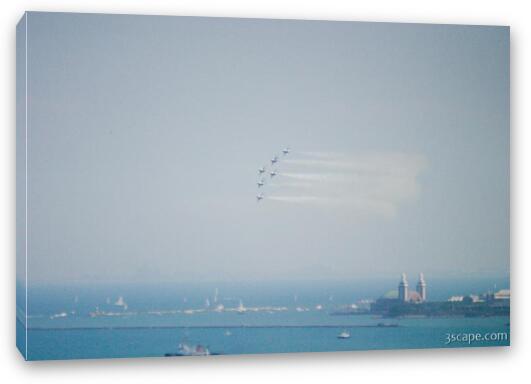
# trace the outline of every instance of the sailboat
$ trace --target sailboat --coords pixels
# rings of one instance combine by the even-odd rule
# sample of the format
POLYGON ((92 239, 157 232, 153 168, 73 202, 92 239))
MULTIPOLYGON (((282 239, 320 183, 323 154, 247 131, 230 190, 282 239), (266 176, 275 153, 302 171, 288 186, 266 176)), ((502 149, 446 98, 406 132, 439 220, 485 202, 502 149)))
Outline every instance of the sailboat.
POLYGON ((242 300, 240 300, 239 303, 239 305, 236 310, 238 314, 244 314, 246 312, 246 308, 244 306, 242 302, 242 300))

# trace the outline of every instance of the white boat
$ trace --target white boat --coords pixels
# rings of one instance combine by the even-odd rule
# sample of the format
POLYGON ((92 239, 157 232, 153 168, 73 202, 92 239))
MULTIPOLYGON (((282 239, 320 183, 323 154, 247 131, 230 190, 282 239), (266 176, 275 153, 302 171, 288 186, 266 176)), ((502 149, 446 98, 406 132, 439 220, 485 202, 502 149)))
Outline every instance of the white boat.
POLYGON ((345 330, 341 332, 337 337, 339 339, 349 339, 351 336, 349 332, 345 330))
POLYGON ((122 307, 122 308, 125 312, 128 308, 128 304, 125 301, 123 297, 124 296, 120 296, 114 304, 115 306, 122 307))
POLYGON ((190 345, 185 343, 181 343, 178 347, 178 352, 168 353, 164 355, 168 357, 173 356, 208 356, 213 354, 208 348, 201 345, 190 345))
POLYGON ((247 310, 248 309, 244 307, 242 300, 240 300, 239 303, 239 305, 236 310, 238 314, 244 314, 247 310))

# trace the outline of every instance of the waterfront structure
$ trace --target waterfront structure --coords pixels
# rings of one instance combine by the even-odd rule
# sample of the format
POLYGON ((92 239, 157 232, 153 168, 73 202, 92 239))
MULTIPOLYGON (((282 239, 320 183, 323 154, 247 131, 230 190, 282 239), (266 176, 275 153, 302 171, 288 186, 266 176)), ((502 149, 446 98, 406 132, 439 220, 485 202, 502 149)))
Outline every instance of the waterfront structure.
POLYGON ((495 293, 494 294, 494 299, 497 300, 510 300, 510 289, 502 289, 495 293))
POLYGON ((420 298, 422 302, 426 301, 426 282, 425 282, 423 273, 421 272, 419 275, 419 280, 417 284, 417 292, 420 296, 420 298))
POLYGON ((426 284, 423 273, 419 273, 419 281, 417 285, 417 290, 410 290, 406 274, 403 273, 397 289, 389 291, 372 303, 370 307, 372 311, 381 311, 397 304, 417 304, 424 303, 427 297, 426 284))
POLYGON ((398 297, 401 302, 409 302, 408 284, 406 276, 405 272, 404 274, 403 272, 401 280, 398 287, 398 297))
POLYGON ((458 316, 475 317, 498 316, 507 316, 510 311, 510 289, 503 289, 498 291, 481 294, 456 295, 452 296, 446 301, 427 301, 427 285, 423 273, 419 273, 419 280, 416 286, 416 290, 409 290, 409 286, 406 274, 403 273, 397 289, 389 291, 370 305, 370 313, 387 317, 416 316, 424 316, 428 317, 441 316, 458 316))
POLYGON ((460 295, 456 295, 452 296, 446 301, 451 302, 462 302, 464 300, 464 296, 460 295))

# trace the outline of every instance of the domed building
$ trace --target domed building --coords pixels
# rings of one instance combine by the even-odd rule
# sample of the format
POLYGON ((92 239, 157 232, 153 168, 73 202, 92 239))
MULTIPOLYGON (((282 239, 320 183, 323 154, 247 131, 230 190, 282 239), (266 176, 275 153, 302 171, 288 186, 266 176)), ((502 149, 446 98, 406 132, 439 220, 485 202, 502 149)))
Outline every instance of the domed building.
POLYGON ((417 284, 417 292, 418 292, 420 296, 422 301, 425 301, 426 299, 426 282, 425 282, 423 273, 421 272, 419 275, 419 280, 417 284))
POLYGON ((405 302, 420 303, 425 301, 427 292, 426 288, 426 284, 423 273, 419 273, 419 280, 417 284, 417 291, 410 291, 405 272, 404 274, 403 272, 401 280, 399 283, 398 288, 399 295, 398 296, 399 300, 405 302))
POLYGON ((391 290, 385 293, 385 294, 381 296, 381 298, 386 299, 392 299, 397 300, 398 298, 398 290, 391 290))
POLYGON ((371 313, 384 313, 388 311, 390 307, 396 305, 400 302, 399 299, 399 294, 398 290, 390 290, 380 297, 375 302, 371 304, 371 313))
POLYGON ((420 303, 424 301, 420 293, 416 291, 410 291, 408 297, 408 301, 414 303, 420 303))
POLYGON ((409 286, 405 272, 404 274, 403 272, 401 280, 398 286, 398 299, 403 302, 405 302, 409 301, 409 286))
POLYGON ((403 273, 397 289, 388 291, 378 299, 371 306, 371 311, 376 312, 383 312, 388 311, 390 307, 402 303, 409 303, 416 304, 423 303, 426 299, 426 283, 423 274, 420 273, 416 291, 409 289, 409 285, 406 274, 403 273))

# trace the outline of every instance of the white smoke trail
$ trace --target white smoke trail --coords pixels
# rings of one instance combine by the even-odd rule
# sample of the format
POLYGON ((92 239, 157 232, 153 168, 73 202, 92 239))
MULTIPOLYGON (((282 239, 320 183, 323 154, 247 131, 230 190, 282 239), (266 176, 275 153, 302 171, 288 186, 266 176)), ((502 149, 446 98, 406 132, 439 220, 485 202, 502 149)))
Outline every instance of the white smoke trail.
POLYGON ((321 159, 330 158, 335 158, 348 156, 338 153, 325 152, 311 151, 298 151, 300 152, 295 152, 296 155, 307 156, 305 157, 323 158, 321 159))
POLYGON ((318 152, 295 152, 283 158, 276 178, 270 185, 273 189, 267 199, 280 202, 332 207, 391 217, 396 214, 399 206, 418 197, 421 190, 418 178, 427 165, 424 156, 394 152, 379 153, 349 154, 318 152))
POLYGON ((268 185, 273 188, 280 188, 284 187, 293 188, 309 188, 313 186, 314 184, 310 181, 303 181, 305 180, 298 181, 291 181, 281 180, 277 179, 277 181, 269 183, 268 185))
POLYGON ((283 163, 296 165, 313 166, 318 166, 339 167, 349 167, 353 165, 348 162, 334 161, 330 160, 316 159, 291 159, 283 161, 285 162, 283 163))
POLYGON ((285 164, 306 167, 314 169, 319 169, 323 168, 329 171, 331 169, 337 172, 344 172, 348 171, 357 172, 375 172, 395 174, 399 173, 418 172, 425 168, 426 162, 422 156, 397 153, 389 153, 385 154, 376 154, 352 156, 340 155, 333 156, 330 154, 322 155, 312 159, 289 159, 285 160, 285 164))
POLYGON ((328 200, 322 197, 312 196, 270 196, 269 195, 268 200, 272 200, 285 202, 300 203, 324 202, 328 200))
POLYGON ((278 174, 280 175, 278 176, 282 176, 295 179, 307 181, 321 181, 325 180, 326 176, 327 175, 319 174, 298 173, 283 172, 278 174))

